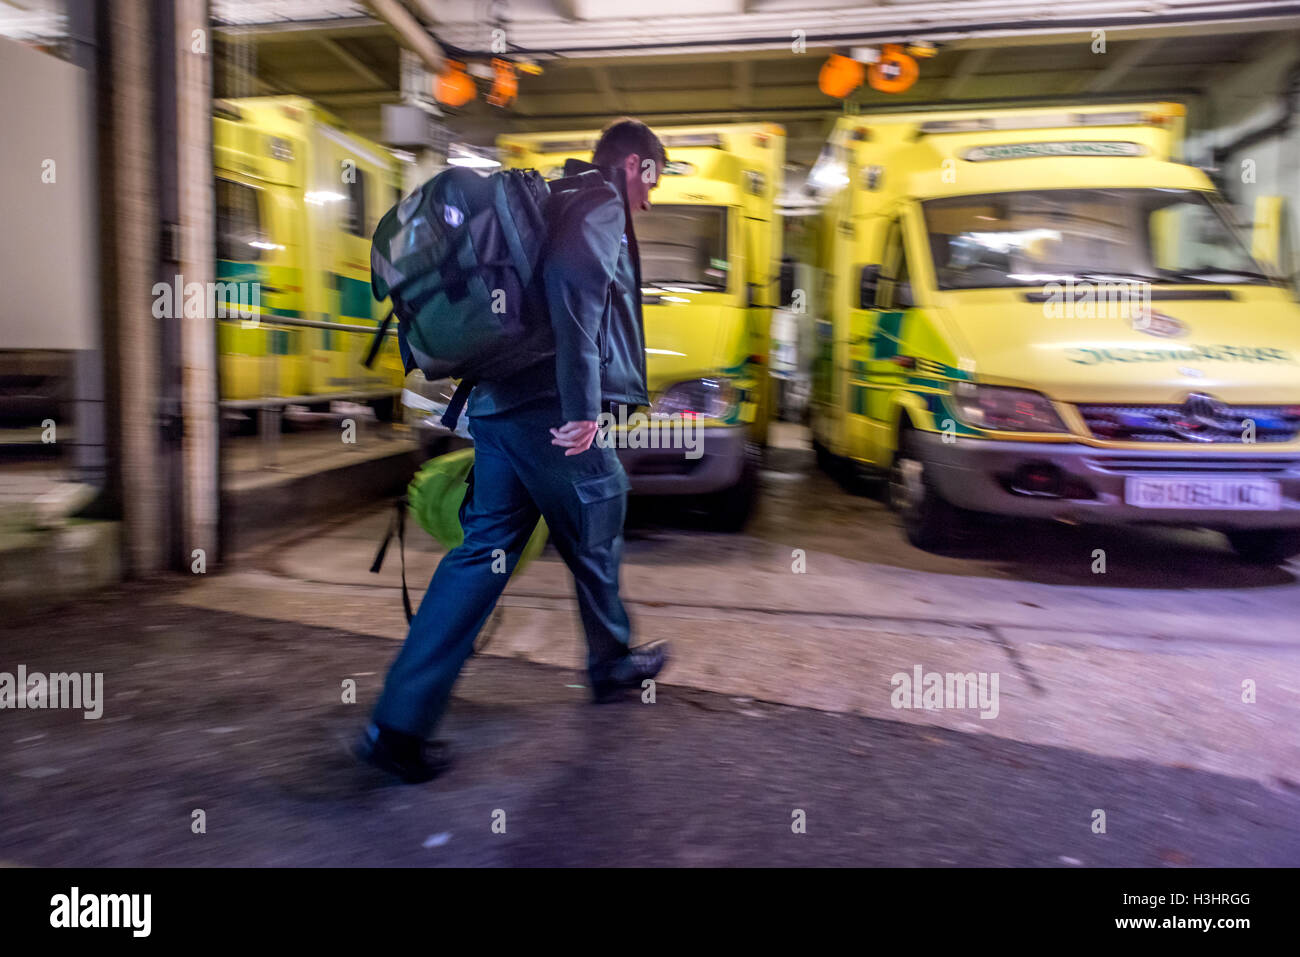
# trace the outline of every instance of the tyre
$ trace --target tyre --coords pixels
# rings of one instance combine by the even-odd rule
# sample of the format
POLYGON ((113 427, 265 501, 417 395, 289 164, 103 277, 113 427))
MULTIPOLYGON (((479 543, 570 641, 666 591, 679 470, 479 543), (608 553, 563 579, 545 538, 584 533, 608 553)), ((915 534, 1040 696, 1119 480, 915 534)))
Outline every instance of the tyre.
POLYGON ((836 457, 823 445, 818 440, 814 439, 812 443, 818 469, 824 473, 830 475, 834 474, 837 463, 836 457))
POLYGON ((374 412, 377 421, 384 423, 390 423, 394 421, 396 416, 398 401, 397 396, 389 396, 384 398, 372 400, 368 403, 370 407, 374 412))
POLYGON ((890 506, 898 513, 907 539, 913 545, 926 551, 940 551, 952 545, 960 538, 966 524, 966 513, 946 501, 936 488, 909 430, 900 431, 899 446, 890 470, 888 496, 890 506))
POLYGON ((845 491, 854 495, 863 495, 879 498, 885 476, 882 472, 871 470, 864 464, 853 459, 836 455, 815 439, 812 442, 818 469, 831 478, 845 491))
POLYGON ((745 460, 739 480, 731 487, 707 496, 706 506, 711 524, 716 530, 732 533, 741 531, 751 517, 757 500, 759 487, 759 466, 761 451, 757 445, 751 443, 746 445, 745 460))
POLYGON ((1300 553, 1300 530, 1238 530, 1226 532, 1229 543, 1243 561, 1253 564, 1274 565, 1283 563, 1288 559, 1300 553))

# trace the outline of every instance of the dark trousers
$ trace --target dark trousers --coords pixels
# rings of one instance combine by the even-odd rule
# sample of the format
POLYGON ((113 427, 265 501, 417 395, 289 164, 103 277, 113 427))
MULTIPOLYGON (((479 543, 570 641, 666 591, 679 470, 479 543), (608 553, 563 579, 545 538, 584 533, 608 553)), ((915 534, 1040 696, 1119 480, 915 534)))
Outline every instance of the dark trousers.
POLYGON ((628 481, 614 449, 593 445, 583 453, 565 457, 563 447, 552 445, 549 429, 563 425, 558 399, 550 398, 500 413, 470 419, 470 429, 475 441, 475 459, 460 516, 465 535, 463 544, 447 553, 439 564, 400 651, 389 672, 373 717, 380 726, 428 738, 446 710, 454 683, 478 635, 505 586, 541 514, 546 520, 551 538, 574 577, 579 609, 588 644, 588 674, 592 681, 607 677, 612 666, 627 654, 631 626, 617 590, 628 481))

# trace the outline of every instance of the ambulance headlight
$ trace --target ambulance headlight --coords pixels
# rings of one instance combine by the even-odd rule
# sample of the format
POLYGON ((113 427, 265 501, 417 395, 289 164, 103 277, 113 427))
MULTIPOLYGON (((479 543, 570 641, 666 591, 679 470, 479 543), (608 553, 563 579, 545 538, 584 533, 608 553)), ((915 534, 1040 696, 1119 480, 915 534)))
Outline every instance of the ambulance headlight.
POLYGON ((679 414, 684 417, 699 417, 725 419, 734 411, 738 398, 737 391, 730 381, 724 378, 701 378, 677 383, 664 391, 651 405, 651 416, 679 414))
POLYGON ((969 383, 961 383, 953 390, 957 414, 966 425, 987 430, 1037 432, 1066 432, 1066 428, 1047 397, 1040 393, 1024 389, 984 386, 979 386, 969 383))

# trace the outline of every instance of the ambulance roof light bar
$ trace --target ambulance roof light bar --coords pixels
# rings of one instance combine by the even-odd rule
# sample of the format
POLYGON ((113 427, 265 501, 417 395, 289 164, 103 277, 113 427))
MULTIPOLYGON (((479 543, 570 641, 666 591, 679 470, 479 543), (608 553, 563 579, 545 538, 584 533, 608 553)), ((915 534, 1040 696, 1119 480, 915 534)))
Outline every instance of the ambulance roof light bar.
POLYGON ((666 148, 681 147, 708 147, 721 148, 724 144, 721 136, 717 133, 683 133, 679 134, 666 134, 660 138, 666 148))
POLYGON ((1022 130, 1106 126, 1159 125, 1184 112, 1181 104, 1162 104, 1160 111, 1132 110, 1097 112, 1050 112, 1004 116, 981 116, 956 119, 927 121, 920 124, 920 132, 928 134, 991 131, 1022 130))
POLYGON ((597 140, 593 137, 580 139, 543 141, 538 144, 538 152, 542 154, 561 153, 591 153, 595 146, 597 140))

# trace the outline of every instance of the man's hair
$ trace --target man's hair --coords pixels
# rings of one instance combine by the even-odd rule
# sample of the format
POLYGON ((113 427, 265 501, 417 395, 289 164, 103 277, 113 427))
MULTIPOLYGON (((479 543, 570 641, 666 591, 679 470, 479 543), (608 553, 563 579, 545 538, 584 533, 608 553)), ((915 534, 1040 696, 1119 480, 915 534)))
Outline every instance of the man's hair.
POLYGON ((627 116, 610 122, 602 131, 593 153, 592 161, 595 166, 606 167, 620 165, 628 155, 636 154, 643 159, 652 158, 662 167, 668 162, 663 144, 651 129, 640 121, 627 116))

